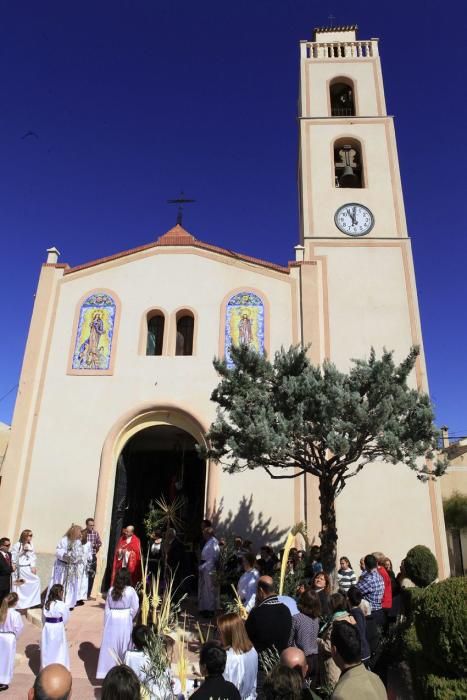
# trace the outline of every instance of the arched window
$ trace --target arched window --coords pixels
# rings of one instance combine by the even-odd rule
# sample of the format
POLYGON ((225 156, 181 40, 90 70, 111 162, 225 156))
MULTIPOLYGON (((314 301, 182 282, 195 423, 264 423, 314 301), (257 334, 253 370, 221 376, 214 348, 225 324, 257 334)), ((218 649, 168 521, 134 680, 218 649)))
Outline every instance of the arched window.
POLYGON ((193 354, 194 319, 193 313, 185 310, 177 313, 176 336, 176 356, 188 356, 193 354))
POLYGON ((155 356, 162 355, 165 320, 164 315, 160 312, 149 312, 147 318, 147 332, 146 355, 151 356, 155 356))
POLYGON ((362 150, 360 142, 355 139, 349 139, 345 138, 337 140, 334 144, 334 164, 335 186, 339 188, 364 188, 364 175, 362 161, 362 150))
POLYGON ((336 116, 340 117, 347 116, 355 116, 354 87, 352 81, 346 78, 336 78, 331 82, 330 87, 331 116, 336 116))
POLYGON ((105 292, 94 292, 82 303, 79 313, 71 367, 71 371, 88 371, 109 373, 111 369, 111 361, 117 305, 114 298, 105 292))

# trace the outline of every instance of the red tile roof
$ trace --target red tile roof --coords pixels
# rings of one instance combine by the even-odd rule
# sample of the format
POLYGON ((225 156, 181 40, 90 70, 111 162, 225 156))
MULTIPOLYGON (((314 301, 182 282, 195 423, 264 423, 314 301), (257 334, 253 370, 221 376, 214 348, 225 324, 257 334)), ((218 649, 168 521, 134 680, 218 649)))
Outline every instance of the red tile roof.
POLYGON ((274 270, 283 273, 289 273, 289 267, 283 266, 247 255, 239 254, 231 250, 212 245, 198 240, 181 226, 177 224, 154 242, 127 250, 119 253, 94 260, 84 264, 68 268, 64 274, 66 275, 128 256, 147 250, 160 247, 190 247, 216 253, 220 255, 235 259, 244 262, 274 270))

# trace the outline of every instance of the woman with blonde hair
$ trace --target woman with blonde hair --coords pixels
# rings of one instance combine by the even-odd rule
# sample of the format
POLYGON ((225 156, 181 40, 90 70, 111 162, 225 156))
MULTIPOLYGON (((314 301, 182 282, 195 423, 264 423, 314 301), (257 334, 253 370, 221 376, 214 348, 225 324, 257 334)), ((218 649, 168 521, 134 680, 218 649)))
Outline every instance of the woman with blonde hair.
POLYGON ((58 543, 56 549, 56 557, 49 587, 49 592, 53 584, 62 584, 64 591, 63 600, 71 611, 75 607, 77 600, 79 584, 79 573, 80 563, 82 559, 82 546, 81 542, 82 534, 82 527, 73 523, 58 543))
POLYGON ((237 613, 227 613, 218 617, 217 624, 221 642, 227 654, 227 661, 223 675, 224 679, 233 683, 240 693, 242 700, 254 700, 256 696, 256 686, 258 667, 258 655, 248 636, 243 619, 237 613))
POLYGON ((12 577, 12 585, 18 596, 17 609, 22 610, 38 606, 41 602, 41 584, 39 576, 37 575, 36 562, 37 559, 32 541, 33 534, 30 529, 24 529, 21 534, 18 542, 14 544, 11 550, 12 561, 16 565, 16 569, 12 577))
POLYGON ((0 691, 7 690, 12 677, 13 677, 16 649, 16 640, 23 629, 23 624, 20 613, 14 609, 18 601, 18 595, 14 592, 10 592, 4 598, 0 606, 0 691))

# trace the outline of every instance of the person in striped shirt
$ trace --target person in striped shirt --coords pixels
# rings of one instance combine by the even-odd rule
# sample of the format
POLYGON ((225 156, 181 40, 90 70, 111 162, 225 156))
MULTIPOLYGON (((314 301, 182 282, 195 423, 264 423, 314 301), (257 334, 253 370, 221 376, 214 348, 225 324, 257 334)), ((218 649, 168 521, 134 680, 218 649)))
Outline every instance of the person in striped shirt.
POLYGON ((348 558, 344 556, 340 558, 340 568, 337 575, 338 581, 339 591, 345 595, 346 595, 349 588, 357 583, 356 575, 352 568, 351 564, 348 558))

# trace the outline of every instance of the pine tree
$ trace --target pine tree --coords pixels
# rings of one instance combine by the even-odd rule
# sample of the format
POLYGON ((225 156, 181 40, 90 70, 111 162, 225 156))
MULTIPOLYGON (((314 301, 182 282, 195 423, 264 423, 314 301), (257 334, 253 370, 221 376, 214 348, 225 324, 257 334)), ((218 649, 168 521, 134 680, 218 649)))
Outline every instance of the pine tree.
POLYGON ((325 570, 331 573, 335 570, 337 539, 335 501, 349 479, 355 477, 367 464, 378 461, 407 465, 423 480, 439 476, 446 466, 439 461, 430 472, 424 458, 431 459, 438 440, 438 432, 433 423, 434 414, 429 396, 409 387, 407 381, 419 354, 418 347, 412 348, 409 354, 399 365, 395 364, 392 352, 384 351, 380 359, 372 348, 368 360, 354 360, 348 373, 341 372, 328 360, 321 366, 313 366, 308 359, 306 348, 294 347, 276 352, 273 362, 245 346, 231 348, 233 367, 229 368, 224 360, 215 360, 213 365, 222 379, 210 397, 218 405, 217 418, 211 426, 207 437, 210 445, 207 456, 222 464, 225 470, 231 473, 252 469, 262 469, 273 479, 291 479, 307 474, 315 475, 319 481, 321 528, 321 557, 325 570))

